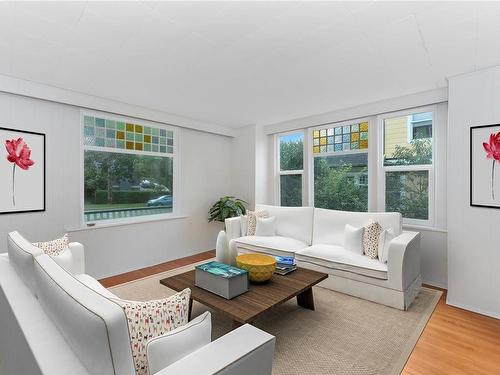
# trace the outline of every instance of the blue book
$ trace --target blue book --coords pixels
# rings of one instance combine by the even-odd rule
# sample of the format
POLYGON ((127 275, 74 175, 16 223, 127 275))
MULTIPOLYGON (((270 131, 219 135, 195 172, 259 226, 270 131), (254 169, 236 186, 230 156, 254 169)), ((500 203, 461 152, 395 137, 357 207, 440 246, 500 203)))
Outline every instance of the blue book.
POLYGON ((195 284, 196 286, 211 292, 227 299, 233 298, 247 291, 248 291, 248 271, 234 267, 223 263, 212 261, 195 267, 195 284))
POLYGON ((276 259, 277 265, 291 266, 295 265, 295 261, 294 257, 286 256, 287 257, 278 256, 273 257, 276 259))
POLYGON ((211 274, 225 278, 230 278, 244 274, 248 271, 241 269, 219 262, 213 261, 194 267, 197 269, 211 273, 211 274))

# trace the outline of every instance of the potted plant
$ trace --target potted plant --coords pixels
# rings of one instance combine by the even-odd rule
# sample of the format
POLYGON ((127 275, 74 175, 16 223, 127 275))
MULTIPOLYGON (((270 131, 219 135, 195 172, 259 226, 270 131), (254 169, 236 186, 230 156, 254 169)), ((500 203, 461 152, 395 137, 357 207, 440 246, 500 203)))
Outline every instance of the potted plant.
POLYGON ((224 223, 226 218, 235 217, 243 215, 246 213, 246 207, 245 207, 248 203, 240 199, 238 199, 233 196, 224 196, 219 199, 209 210, 209 222, 218 221, 224 223))

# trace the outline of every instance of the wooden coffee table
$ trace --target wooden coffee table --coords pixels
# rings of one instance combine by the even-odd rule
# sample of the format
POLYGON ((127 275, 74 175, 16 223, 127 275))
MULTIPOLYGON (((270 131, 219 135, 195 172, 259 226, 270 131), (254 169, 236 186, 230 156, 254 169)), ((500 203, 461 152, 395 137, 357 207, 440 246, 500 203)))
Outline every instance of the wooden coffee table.
POLYGON ((176 291, 180 291, 186 288, 191 288, 191 297, 189 309, 189 319, 191 319, 192 301, 194 300, 226 315, 233 320, 233 328, 252 321, 271 308, 280 304, 292 298, 297 297, 297 304, 302 307, 315 310, 312 286, 327 278, 327 274, 301 268, 297 270, 283 276, 275 274, 269 282, 262 284, 249 284, 249 291, 230 300, 226 299, 201 288, 195 286, 195 274, 194 270, 160 280, 161 284, 176 291))

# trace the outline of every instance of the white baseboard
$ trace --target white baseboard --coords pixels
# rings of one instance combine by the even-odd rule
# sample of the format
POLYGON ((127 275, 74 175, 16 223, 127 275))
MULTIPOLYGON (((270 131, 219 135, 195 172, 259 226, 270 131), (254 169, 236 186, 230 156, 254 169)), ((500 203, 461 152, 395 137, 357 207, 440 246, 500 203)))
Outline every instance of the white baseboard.
POLYGON ((460 303, 456 303, 448 298, 447 299, 446 303, 451 306, 457 307, 463 309, 476 313, 490 317, 498 319, 500 319, 500 313, 493 312, 484 310, 469 306, 465 304, 460 303))
POLYGON ((442 283, 428 280, 422 280, 422 284, 425 284, 436 287, 443 289, 447 289, 447 285, 442 283))

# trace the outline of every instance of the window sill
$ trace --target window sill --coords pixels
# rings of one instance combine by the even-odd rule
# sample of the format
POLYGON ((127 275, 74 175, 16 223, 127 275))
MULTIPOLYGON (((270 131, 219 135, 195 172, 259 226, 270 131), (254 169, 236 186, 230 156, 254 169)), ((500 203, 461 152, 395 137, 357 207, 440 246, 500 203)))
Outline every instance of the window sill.
POLYGON ((184 219, 188 217, 187 215, 168 215, 170 216, 154 217, 155 218, 149 217, 139 218, 119 220, 111 221, 95 222, 95 225, 84 225, 80 227, 66 228, 67 233, 76 232, 102 229, 106 228, 124 226, 148 223, 162 221, 166 221, 184 219))
POLYGON ((409 224, 403 224, 403 228, 406 229, 422 231, 436 232, 443 233, 447 233, 447 229, 434 227, 430 226, 419 225, 409 224))

